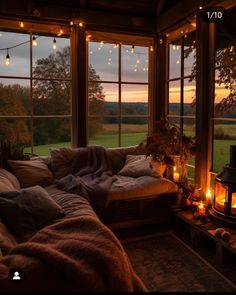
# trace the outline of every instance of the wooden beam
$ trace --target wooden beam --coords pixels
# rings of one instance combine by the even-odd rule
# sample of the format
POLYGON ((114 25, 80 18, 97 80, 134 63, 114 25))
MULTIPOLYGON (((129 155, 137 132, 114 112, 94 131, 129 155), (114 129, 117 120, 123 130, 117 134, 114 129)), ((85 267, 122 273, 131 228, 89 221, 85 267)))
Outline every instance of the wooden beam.
POLYGON ((87 145, 87 89, 87 50, 86 33, 84 29, 79 28, 75 28, 71 35, 71 51, 72 61, 71 59, 72 75, 73 79, 72 80, 72 146, 76 147, 80 146, 83 147, 87 145))
POLYGON ((197 61, 196 91, 196 140, 197 144, 196 149, 196 159, 195 182, 201 187, 202 193, 205 193, 210 181, 210 173, 212 162, 212 142, 213 134, 212 122, 214 103, 214 74, 215 69, 214 56, 215 55, 214 42, 215 35, 214 28, 214 23, 206 23, 198 13, 197 18, 197 34, 196 39, 197 61))
POLYGON ((157 0, 156 11, 156 16, 158 17, 161 13, 164 6, 164 4, 165 0, 157 0))
POLYGON ((38 2, 29 2, 24 0, 20 1, 12 0, 14 1, 6 1, 1 3, 1 7, 0 16, 7 18, 36 20, 38 22, 49 21, 68 24, 71 19, 80 21, 83 20, 85 24, 90 26, 97 27, 97 26, 107 28, 109 31, 109 27, 116 28, 124 31, 126 30, 135 32, 148 33, 155 33, 156 29, 156 20, 149 17, 140 17, 121 14, 88 10, 88 9, 77 8, 59 5, 36 3, 38 2), (37 11, 37 14, 34 12, 37 11))
POLYGON ((176 5, 167 12, 161 16, 157 19, 157 31, 159 32, 167 30, 167 29, 176 24, 180 22, 190 15, 197 11, 199 8, 199 6, 203 6, 216 4, 221 2, 223 1, 217 0, 190 0, 192 1, 186 0, 181 0, 183 1, 179 1, 177 5, 176 5))

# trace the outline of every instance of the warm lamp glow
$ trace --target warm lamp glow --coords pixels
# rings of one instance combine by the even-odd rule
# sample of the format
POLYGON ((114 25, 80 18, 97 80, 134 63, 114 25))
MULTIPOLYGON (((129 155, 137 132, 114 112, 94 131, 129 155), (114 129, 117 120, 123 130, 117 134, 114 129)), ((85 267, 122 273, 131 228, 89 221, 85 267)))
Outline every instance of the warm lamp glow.
POLYGON ((8 66, 10 63, 10 56, 7 48, 7 52, 5 64, 8 66))
POLYGON ((24 24, 21 20, 20 25, 20 27, 23 28, 24 26, 24 24))
POLYGON ((134 53, 134 45, 132 45, 131 53, 134 53))
POLYGON ((198 206, 198 212, 200 215, 204 215, 206 212, 206 208, 202 201, 201 201, 198 206))
POLYGON ((79 27, 83 27, 84 26, 83 22, 79 22, 79 27))
POLYGON ((55 50, 57 47, 57 43, 55 38, 54 36, 53 43, 53 49, 55 50))
POLYGON ((206 200, 208 205, 211 205, 212 203, 212 195, 210 189, 207 189, 206 196, 206 200))
POLYGON ((173 169, 174 172, 173 177, 174 182, 175 181, 179 181, 179 176, 180 176, 179 172, 176 172, 176 166, 174 166, 173 169))
POLYGON ((150 46, 150 50, 152 53, 154 49, 153 48, 152 43, 150 46))
POLYGON ((37 46, 37 41, 35 36, 32 37, 32 42, 33 46, 37 46))

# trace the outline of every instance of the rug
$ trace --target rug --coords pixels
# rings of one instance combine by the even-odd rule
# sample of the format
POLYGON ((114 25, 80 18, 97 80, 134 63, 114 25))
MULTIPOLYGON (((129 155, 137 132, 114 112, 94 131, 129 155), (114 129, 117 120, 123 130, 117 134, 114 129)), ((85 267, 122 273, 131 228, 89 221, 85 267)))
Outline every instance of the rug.
POLYGON ((137 274, 143 281, 149 291, 164 292, 236 292, 236 286, 221 274, 195 252, 188 246, 170 232, 166 233, 161 233, 153 236, 135 240, 134 239, 121 242, 129 257, 132 265, 137 274))

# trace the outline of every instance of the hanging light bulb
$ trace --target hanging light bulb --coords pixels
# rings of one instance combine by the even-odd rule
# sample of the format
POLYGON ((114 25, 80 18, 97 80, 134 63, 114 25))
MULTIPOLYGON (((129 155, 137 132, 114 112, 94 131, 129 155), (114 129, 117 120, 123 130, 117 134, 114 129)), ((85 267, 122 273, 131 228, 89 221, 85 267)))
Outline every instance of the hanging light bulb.
POLYGON ((179 64, 180 63, 179 58, 176 62, 176 64, 179 64))
POLYGON ((177 44, 176 49, 177 50, 179 50, 179 46, 177 44))
POLYGON ((83 27, 84 25, 84 23, 83 22, 79 22, 79 27, 83 27))
POLYGON ((153 50, 153 45, 151 43, 150 47, 150 51, 153 52, 154 48, 153 50))
POLYGON ((233 46, 230 47, 230 52, 233 52, 233 46))
POLYGON ((22 20, 20 23, 20 27, 23 28, 24 26, 24 24, 22 20))
POLYGON ((115 43, 113 47, 114 49, 117 48, 117 43, 115 43))
POLYGON ((8 66, 10 63, 10 57, 9 52, 7 47, 7 51, 5 64, 8 66))
POLYGON ((174 50, 176 50, 176 45, 173 45, 172 48, 174 50))
POLYGON ((37 46, 37 41, 35 36, 32 37, 32 42, 33 46, 37 46))
POLYGON ((132 45, 131 53, 134 53, 134 45, 132 45))
POLYGON ((70 24, 72 27, 74 24, 74 23, 71 19, 70 24))
POLYGON ((136 62, 138 65, 140 62, 139 58, 136 62))
POLYGON ((53 49, 55 50, 57 47, 57 43, 55 38, 54 36, 53 43, 53 49))
POLYGON ((100 41, 100 47, 103 47, 104 43, 104 41, 100 41))

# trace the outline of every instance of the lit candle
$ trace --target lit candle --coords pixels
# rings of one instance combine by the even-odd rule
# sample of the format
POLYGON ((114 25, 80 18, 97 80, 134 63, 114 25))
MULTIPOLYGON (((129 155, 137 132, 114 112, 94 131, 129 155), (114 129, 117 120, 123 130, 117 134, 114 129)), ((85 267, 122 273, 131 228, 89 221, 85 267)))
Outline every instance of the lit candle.
POLYGON ((206 201, 208 205, 212 205, 212 195, 210 189, 208 189, 206 193, 206 201))
POLYGON ((201 201, 198 206, 198 212, 200 215, 204 215, 206 212, 206 208, 202 201, 201 201))
POLYGON ((176 172, 176 166, 174 166, 173 170, 174 168, 174 172, 173 177, 174 181, 179 181, 179 174, 180 173, 176 172))

